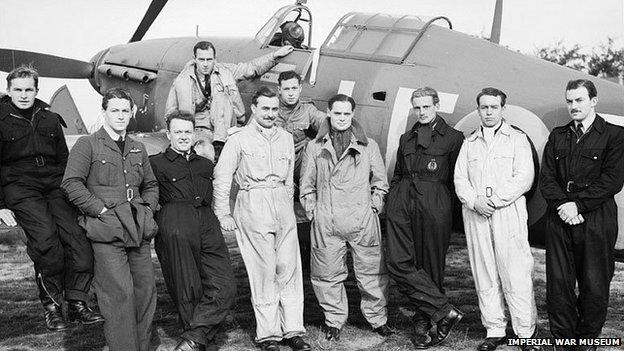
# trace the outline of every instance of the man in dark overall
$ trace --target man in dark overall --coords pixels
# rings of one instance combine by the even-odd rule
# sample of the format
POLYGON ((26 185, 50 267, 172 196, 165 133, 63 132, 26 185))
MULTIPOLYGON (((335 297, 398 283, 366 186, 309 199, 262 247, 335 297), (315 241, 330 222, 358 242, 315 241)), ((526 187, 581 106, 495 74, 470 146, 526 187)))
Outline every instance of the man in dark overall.
POLYGON ((9 226, 21 225, 27 237, 27 251, 34 264, 39 296, 45 309, 45 320, 48 329, 57 331, 67 329, 67 324, 62 316, 61 307, 63 295, 68 302, 68 317, 70 321, 76 320, 84 324, 103 322, 103 317, 89 309, 86 302, 93 274, 93 253, 84 232, 77 224, 78 211, 67 200, 60 186, 68 155, 68 151, 61 125, 65 124, 59 115, 50 111, 47 104, 35 98, 38 92, 38 74, 33 68, 19 67, 10 72, 7 78, 7 96, 0 98, 0 219, 9 226))
POLYGON ((158 201, 158 184, 151 167, 145 145, 127 136, 126 129, 136 108, 129 93, 121 88, 113 88, 104 93, 102 103, 104 125, 96 133, 81 137, 72 148, 61 186, 67 192, 69 199, 85 214, 79 218, 79 224, 85 228, 94 253, 94 283, 100 308, 105 318, 104 332, 109 351, 147 351, 150 345, 151 325, 156 305, 156 292, 153 263, 151 259, 150 240, 158 232, 152 211, 156 209, 158 201))
POLYGON ((216 347, 212 341, 217 327, 225 318, 234 300, 236 287, 228 250, 221 231, 219 222, 212 211, 212 185, 213 163, 208 159, 197 155, 193 147, 195 118, 189 113, 174 111, 166 119, 168 137, 171 145, 162 153, 150 158, 152 167, 159 184, 159 201, 161 208, 156 216, 159 230, 155 245, 168 291, 178 308, 179 315, 184 329, 181 340, 174 350, 180 351, 203 350, 206 345, 216 347))
POLYGON ((418 121, 412 129, 401 136, 397 155, 396 164, 387 201, 387 262, 389 271, 401 292, 406 295, 415 309, 413 342, 416 347, 423 349, 441 343, 463 316, 462 312, 452 306, 444 293, 443 282, 446 255, 452 228, 452 209, 455 195, 452 187, 455 162, 464 138, 462 134, 449 126, 436 112, 439 107, 439 99, 436 91, 428 87, 416 89, 410 98, 418 121), (437 327, 433 334, 432 321, 437 327))
POLYGON ((547 304, 551 333, 555 338, 595 338, 599 336, 606 318, 609 296, 609 287, 614 271, 614 248, 618 232, 616 203, 613 196, 622 189, 624 181, 624 128, 609 123, 596 113, 597 91, 592 81, 580 79, 568 82, 565 95, 569 114, 573 121, 552 130, 544 150, 541 178, 541 192, 548 205, 548 213, 546 225, 546 254, 547 304), (575 292, 575 286, 578 282, 579 296, 575 292))

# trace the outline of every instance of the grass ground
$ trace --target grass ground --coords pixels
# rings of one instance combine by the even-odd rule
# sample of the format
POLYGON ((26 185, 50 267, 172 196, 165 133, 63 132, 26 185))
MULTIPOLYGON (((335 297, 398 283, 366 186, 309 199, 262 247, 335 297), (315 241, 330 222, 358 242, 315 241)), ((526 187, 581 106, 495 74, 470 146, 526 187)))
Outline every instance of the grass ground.
MULTIPOLYGON (((100 326, 78 326, 65 332, 50 333, 44 326, 41 307, 38 301, 32 265, 22 244, 13 240, 3 240, 0 232, 0 351, 35 350, 73 351, 104 350, 105 340, 100 326)), ((339 342, 326 342, 319 327, 323 324, 323 316, 312 291, 305 268, 305 322, 308 333, 307 338, 315 350, 331 350, 342 351, 363 350, 400 351, 413 349, 409 337, 411 312, 399 306, 406 305, 406 299, 400 295, 394 286, 390 290, 389 323, 397 330, 397 334, 386 339, 370 332, 370 328, 359 311, 359 295, 352 274, 347 282, 350 305, 350 317, 339 342)), ((447 274, 445 282, 451 301, 467 314, 447 342, 436 350, 474 350, 486 333, 480 323, 478 306, 463 236, 455 234, 447 258, 447 274)), ((243 263, 233 238, 227 238, 235 267, 238 290, 236 305, 218 337, 220 349, 233 351, 254 350, 253 337, 255 328, 253 313, 249 298, 249 288, 243 263)), ((174 305, 166 292, 158 261, 154 253, 153 258, 157 271, 158 306, 154 321, 160 344, 158 350, 172 350, 180 332, 174 305)), ((624 264, 618 262, 612 286, 609 312, 603 333, 607 337, 624 337, 624 264)), ((535 265, 534 279, 539 321, 542 336, 547 336, 548 324, 545 312, 545 279, 543 250, 534 249, 535 265)), ((501 347, 500 350, 512 350, 514 347, 501 347)), ((282 350, 289 350, 287 346, 282 346, 282 350)))

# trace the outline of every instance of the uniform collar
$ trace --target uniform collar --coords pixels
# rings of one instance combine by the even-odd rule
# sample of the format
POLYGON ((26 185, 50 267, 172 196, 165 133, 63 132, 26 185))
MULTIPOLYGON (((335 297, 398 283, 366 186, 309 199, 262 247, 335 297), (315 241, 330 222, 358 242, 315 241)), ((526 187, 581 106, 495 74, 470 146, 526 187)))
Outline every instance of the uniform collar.
MULTIPOLYGON (((5 95, 0 98, 0 119, 6 118, 9 114, 14 113, 18 113, 11 103, 11 99, 9 95, 5 95)), ((50 107, 50 105, 41 100, 36 98, 33 105, 34 109, 34 114, 40 110, 48 110, 50 107)), ((41 116, 45 117, 45 114, 41 116)))
MULTIPOLYGON (((353 118, 351 128, 353 136, 354 141, 364 146, 368 145, 368 140, 365 132, 361 125, 353 118)), ((329 131, 331 127, 330 119, 328 116, 321 124, 318 131, 316 139, 318 141, 326 141, 330 140, 329 131)))
MULTIPOLYGON (((172 146, 168 146, 164 152, 165 156, 169 161, 173 162, 176 158, 180 157, 184 159, 186 162, 186 157, 184 157, 184 155, 177 152, 170 147, 172 146)), ((192 148, 191 148, 189 156, 188 161, 190 161, 196 158, 197 156, 194 149, 192 148)))
MULTIPOLYGON (((436 116, 435 120, 430 123, 434 123, 434 124, 432 131, 432 135, 434 132, 441 135, 445 135, 449 129, 450 127, 441 116, 437 115, 436 116)), ((417 135, 417 130, 420 124, 419 122, 415 123, 413 127, 412 127, 408 136, 408 140, 416 137, 417 135)))
MULTIPOLYGON (((585 132, 589 131, 589 127, 590 125, 594 131, 595 129, 598 133, 602 134, 604 130, 606 125, 606 121, 600 115, 596 113, 595 117, 593 121, 589 126, 584 123, 583 124, 584 129, 585 127, 585 132)), ((564 133, 568 130, 570 129, 575 130, 575 122, 576 121, 572 120, 566 125, 569 128, 563 128, 560 132, 560 133, 564 133)))
MULTIPOLYGON (((497 134, 501 134, 507 136, 511 135, 511 131, 512 127, 507 123, 505 119, 502 119, 500 126, 495 130, 494 136, 496 137, 497 134)), ((484 139, 483 131, 483 127, 481 126, 475 130, 468 136, 467 140, 472 142, 473 141, 480 137, 480 138, 484 139)))

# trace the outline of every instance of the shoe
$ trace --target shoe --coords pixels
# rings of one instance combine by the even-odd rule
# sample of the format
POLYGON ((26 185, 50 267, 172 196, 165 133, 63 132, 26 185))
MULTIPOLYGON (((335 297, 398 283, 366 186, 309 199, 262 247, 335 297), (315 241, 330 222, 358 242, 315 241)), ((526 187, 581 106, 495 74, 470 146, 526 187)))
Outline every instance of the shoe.
POLYGON ((427 319, 420 318, 416 318, 412 320, 414 324, 413 334, 411 340, 415 348, 420 349, 425 349, 429 348, 429 344, 432 340, 429 332, 431 328, 431 322, 427 319))
POLYGON ((261 350, 264 351, 280 351, 280 349, 277 342, 274 340, 270 340, 260 343, 261 350))
POLYGON ((53 303, 44 306, 45 311, 44 316, 46 325, 48 330, 53 331, 61 331, 65 330, 69 327, 63 318, 61 306, 53 303))
MULTIPOLYGON (((519 348, 523 351, 540 351, 544 349, 540 346, 526 345, 522 346, 519 348)), ((538 328, 536 327, 533 334, 529 337, 529 339, 533 339, 538 338, 539 334, 538 328)))
POLYGON ((181 340, 174 349, 174 351, 204 351, 204 345, 202 345, 194 341, 184 338, 181 339, 181 340))
POLYGON ((311 348, 310 344, 306 343, 301 336, 296 336, 289 338, 284 340, 284 341, 292 350, 299 351, 306 351, 311 350, 311 348))
POLYGON ((333 327, 326 326, 325 331, 325 336, 326 340, 333 341, 338 341, 340 338, 340 329, 333 327))
POLYGON ((104 322, 104 317, 100 314, 96 312, 89 308, 87 304, 83 301, 74 300, 70 300, 68 303, 68 314, 67 314, 69 322, 79 322, 86 325, 104 322))
POLYGON ((383 337, 387 337, 395 333, 395 331, 390 328, 385 324, 381 326, 373 329, 373 333, 374 332, 382 336, 383 337))
POLYGON ((484 341, 480 344, 478 345, 477 350, 480 351, 491 351, 496 349, 497 347, 506 343, 507 338, 508 337, 505 336, 501 337, 486 337, 484 341))
POLYGON ((451 331, 459 322, 463 318, 464 314, 456 308, 452 307, 451 311, 443 318, 437 322, 436 334, 431 336, 431 341, 428 346, 434 346, 438 345, 444 341, 449 335, 451 331))

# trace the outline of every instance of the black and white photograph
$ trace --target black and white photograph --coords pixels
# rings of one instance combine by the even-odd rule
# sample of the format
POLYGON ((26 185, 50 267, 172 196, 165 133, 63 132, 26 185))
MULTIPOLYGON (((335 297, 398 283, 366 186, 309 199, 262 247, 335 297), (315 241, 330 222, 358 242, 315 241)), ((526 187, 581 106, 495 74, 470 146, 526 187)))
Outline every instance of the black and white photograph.
POLYGON ((0 10, 0 351, 260 351, 553 350, 623 350, 624 335, 624 2, 620 0, 472 0, 109 0, 2 0, 0 10))

